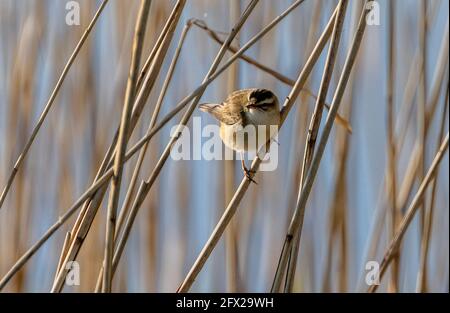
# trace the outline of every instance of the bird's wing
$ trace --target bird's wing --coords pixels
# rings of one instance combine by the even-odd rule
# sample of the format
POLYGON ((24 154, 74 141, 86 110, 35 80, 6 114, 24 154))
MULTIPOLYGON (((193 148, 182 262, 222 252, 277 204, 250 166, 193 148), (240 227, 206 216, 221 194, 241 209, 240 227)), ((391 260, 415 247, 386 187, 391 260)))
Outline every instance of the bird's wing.
POLYGON ((230 103, 225 104, 200 104, 199 109, 212 115, 219 121, 228 125, 233 125, 242 122, 242 106, 236 104, 230 103))

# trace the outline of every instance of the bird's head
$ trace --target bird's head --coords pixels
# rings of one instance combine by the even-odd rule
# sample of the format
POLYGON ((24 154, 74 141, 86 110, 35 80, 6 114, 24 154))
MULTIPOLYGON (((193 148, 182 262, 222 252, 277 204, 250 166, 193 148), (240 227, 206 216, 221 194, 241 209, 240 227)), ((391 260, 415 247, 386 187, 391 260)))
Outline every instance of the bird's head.
POLYGON ((251 112, 256 110, 259 111, 270 111, 274 109, 278 109, 278 102, 277 98, 274 93, 269 90, 265 89, 254 89, 248 93, 248 100, 243 112, 251 112))

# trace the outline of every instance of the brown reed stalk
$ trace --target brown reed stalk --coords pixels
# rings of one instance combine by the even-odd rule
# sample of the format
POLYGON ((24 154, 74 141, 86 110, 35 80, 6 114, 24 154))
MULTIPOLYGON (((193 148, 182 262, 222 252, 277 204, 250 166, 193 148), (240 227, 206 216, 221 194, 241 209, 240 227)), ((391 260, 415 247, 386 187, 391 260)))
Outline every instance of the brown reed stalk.
MULTIPOLYGON (((67 232, 65 237, 64 239, 63 246, 58 262, 57 269, 61 269, 64 265, 63 260, 64 262, 65 257, 67 254, 69 247, 71 237, 71 233, 69 232, 67 232)), ((55 273, 54 282, 56 281, 58 272, 55 273)))
MULTIPOLYGON (((303 183, 310 166, 315 147, 315 145, 321 122, 322 114, 330 83, 339 46, 348 1, 341 0, 338 5, 338 11, 335 18, 333 32, 330 40, 330 44, 318 95, 313 113, 307 135, 299 185, 299 190, 303 188, 303 183)), ((279 267, 275 275, 272 292, 279 292, 281 285, 281 279, 286 271, 285 292, 291 292, 296 269, 301 233, 294 235, 292 248, 289 254, 289 259, 285 268, 279 267)))
POLYGON ((123 160, 125 155, 127 143, 127 136, 130 126, 130 120, 132 111, 132 107, 136 93, 136 87, 144 38, 151 2, 151 0, 142 0, 136 23, 132 52, 130 69, 127 84, 125 97, 120 126, 119 134, 114 161, 113 174, 111 182, 111 189, 109 195, 109 199, 107 215, 104 262, 103 292, 111 292, 112 276, 112 263, 114 244, 114 236, 116 224, 117 208, 118 205, 123 168, 123 160))
MULTIPOLYGON (((425 130, 427 91, 427 80, 426 76, 427 62, 427 25, 426 21, 427 7, 427 0, 421 0, 418 7, 419 11, 419 22, 418 24, 419 28, 418 32, 419 36, 419 46, 421 49, 420 53, 421 61, 421 65, 419 82, 417 108, 417 141, 420 146, 420 150, 419 167, 417 171, 417 181, 421 182, 423 180, 425 173, 426 134, 425 130)), ((425 195, 422 202, 420 204, 419 214, 420 232, 420 237, 424 236, 423 235, 425 223, 425 215, 426 207, 425 207, 427 196, 425 195)))
MULTIPOLYGON (((322 292, 332 292, 331 281, 331 276, 334 271, 332 268, 332 263, 334 247, 333 240, 340 239, 341 251, 341 255, 337 258, 339 278, 338 292, 346 292, 347 288, 346 275, 347 256, 346 247, 346 235, 345 224, 347 200, 347 193, 346 188, 347 180, 347 176, 346 172, 347 168, 349 141, 348 135, 340 132, 336 139, 338 145, 336 154, 338 163, 334 187, 333 198, 331 206, 331 226, 330 232, 327 238, 327 253, 328 255, 324 269, 324 277, 322 285, 322 292)), ((292 288, 291 290, 286 290, 286 292, 292 292, 292 288)))
MULTIPOLYGON (((237 228, 238 226, 236 221, 232 221, 228 230, 226 233, 225 245, 226 265, 226 280, 227 292, 237 292, 239 289, 239 267, 238 250, 239 234, 237 228)), ((233 160, 224 160, 223 164, 225 193, 224 196, 225 204, 231 200, 235 187, 235 165, 233 160)), ((240 70, 239 63, 237 62, 230 66, 230 67, 227 79, 227 92, 239 89, 239 74, 240 70)), ((241 1, 232 1, 230 5, 229 18, 231 24, 241 16, 241 1)), ((239 42, 239 35, 237 35, 235 40, 239 42)), ((231 44, 227 47, 231 52, 231 44)))
MULTIPOLYGON (((347 220, 348 192, 347 188, 348 180, 347 174, 350 143, 351 138, 348 133, 336 129, 336 159, 338 163, 336 171, 333 196, 330 207, 331 217, 331 227, 327 241, 327 257, 323 272, 324 276, 322 284, 322 291, 327 292, 331 292, 331 276, 335 271, 332 270, 333 255, 334 247, 333 242, 338 235, 340 242, 340 254, 337 258, 338 268, 338 292, 347 292, 348 288, 347 279, 348 270, 347 269, 348 254, 347 241, 347 220)), ((356 73, 354 72, 350 77, 346 93, 348 95, 343 104, 345 117, 351 122, 354 110, 353 109, 353 100, 354 85, 356 73)), ((356 29, 359 17, 359 13, 362 9, 362 3, 356 2, 353 5, 350 29, 356 29)), ((354 36, 351 31, 348 36, 354 36)), ((292 292, 292 288, 285 291, 292 292)))
MULTIPOLYGON (((387 180, 387 184, 389 192, 388 196, 389 200, 389 208, 390 214, 388 218, 389 224, 389 239, 394 237, 399 218, 399 211, 396 206, 397 188, 397 177, 396 173, 397 169, 396 162, 396 147, 394 130, 395 130, 394 122, 395 118, 395 78, 396 70, 395 53, 396 49, 395 44, 396 33, 395 22, 395 2, 390 1, 388 11, 388 22, 389 26, 388 37, 388 58, 387 79, 387 83, 386 87, 387 93, 386 109, 387 113, 387 171, 388 175, 387 180)), ((391 271, 390 282, 389 288, 391 292, 398 293, 399 267, 399 263, 400 255, 396 255, 391 271)))
MULTIPOLYGON (((396 252, 400 245, 408 227, 419 208, 426 190, 429 184, 435 176, 440 163, 448 147, 449 141, 449 133, 447 132, 446 136, 442 142, 424 179, 421 183, 419 189, 410 204, 407 212, 403 218, 394 238, 393 238, 385 252, 382 260, 380 264, 379 275, 380 282, 383 277, 396 252)), ((368 292, 375 292, 379 286, 375 284, 368 287, 368 292)))
POLYGON ((145 78, 149 70, 155 63, 155 57, 162 45, 166 36, 171 33, 173 21, 179 13, 182 2, 178 1, 176 5, 175 5, 160 34, 149 56, 145 62, 139 76, 137 85, 137 89, 140 90, 145 80, 145 78))
MULTIPOLYGON (((308 106, 300 106, 297 115, 298 122, 297 123, 295 133, 300 135, 297 136, 292 136, 292 146, 297 148, 293 152, 289 154, 291 157, 290 166, 294 167, 293 173, 293 179, 290 186, 288 203, 295 203, 295 197, 296 187, 300 183, 301 169, 301 164, 297 160, 296 156, 300 154, 304 154, 304 147, 301 143, 306 141, 307 131, 304 127, 309 121, 310 111, 308 106)), ((323 12, 323 4, 319 2, 315 2, 315 6, 313 10, 312 18, 312 22, 308 32, 304 53, 305 59, 313 48, 314 46, 314 41, 319 29, 320 17, 323 12)), ((312 79, 308 79, 303 88, 304 93, 300 94, 299 99, 299 103, 307 103, 308 101, 307 95, 311 95, 313 99, 317 100, 317 97, 308 89, 309 81, 312 79)), ((285 288, 294 288, 295 273, 291 272, 287 274, 285 288)), ((286 216, 286 228, 289 222, 288 216, 286 216)), ((349 123, 347 123, 349 132, 351 132, 351 127, 349 123)), ((329 105, 325 103, 325 107, 329 110, 329 105)), ((310 258, 312 259, 313 255, 309 254, 310 258)), ((295 82, 292 80, 292 87, 295 82)))

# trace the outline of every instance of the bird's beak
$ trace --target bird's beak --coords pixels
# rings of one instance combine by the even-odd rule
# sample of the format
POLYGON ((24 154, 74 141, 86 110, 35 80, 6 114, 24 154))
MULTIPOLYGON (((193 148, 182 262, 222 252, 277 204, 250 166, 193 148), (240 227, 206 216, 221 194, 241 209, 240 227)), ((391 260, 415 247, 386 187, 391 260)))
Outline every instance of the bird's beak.
POLYGON ((248 112, 250 108, 254 107, 256 103, 256 100, 254 99, 250 100, 249 100, 247 104, 244 108, 244 112, 248 112))

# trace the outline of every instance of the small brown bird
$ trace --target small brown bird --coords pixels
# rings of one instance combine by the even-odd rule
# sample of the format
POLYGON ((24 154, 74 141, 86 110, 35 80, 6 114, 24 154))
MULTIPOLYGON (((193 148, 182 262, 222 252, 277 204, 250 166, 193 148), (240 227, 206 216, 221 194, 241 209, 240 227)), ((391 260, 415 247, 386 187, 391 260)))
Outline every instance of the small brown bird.
POLYGON ((272 125, 278 129, 280 122, 279 102, 274 93, 266 89, 261 89, 254 88, 250 89, 244 89, 232 92, 221 104, 200 104, 199 109, 210 114, 220 122, 220 136, 225 145, 231 149, 241 154, 241 162, 242 168, 246 177, 253 182, 255 182, 250 175, 251 172, 246 167, 243 155, 245 151, 256 151, 270 139, 274 134, 270 132, 272 125), (266 130, 265 134, 260 134, 261 125, 266 130), (263 142, 258 141, 259 136, 265 136, 263 142), (253 126, 253 131, 249 131, 249 127, 253 126))

